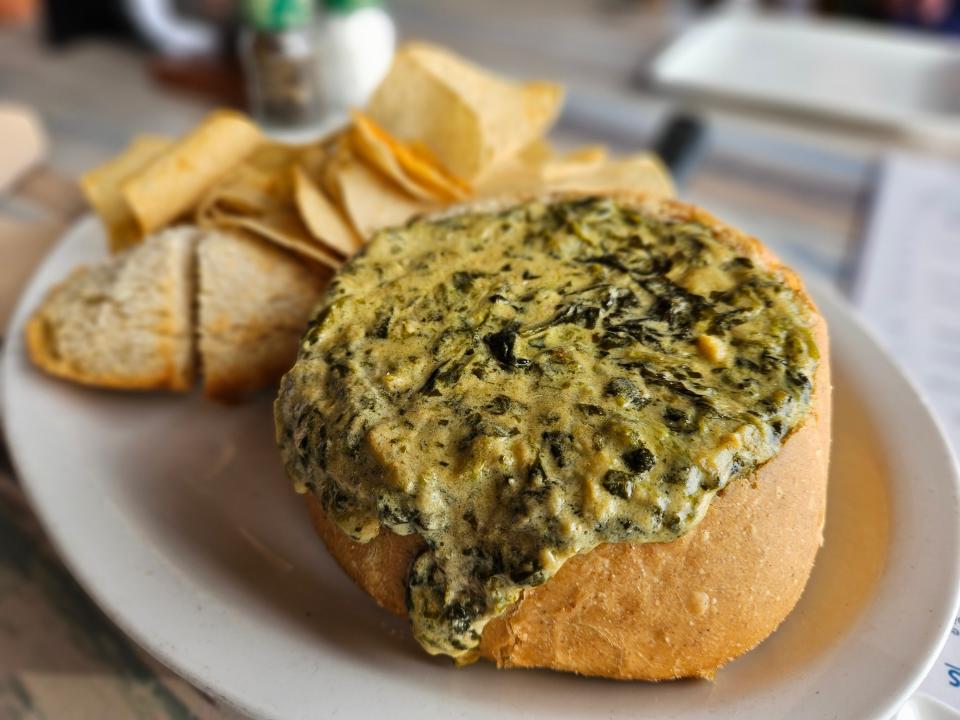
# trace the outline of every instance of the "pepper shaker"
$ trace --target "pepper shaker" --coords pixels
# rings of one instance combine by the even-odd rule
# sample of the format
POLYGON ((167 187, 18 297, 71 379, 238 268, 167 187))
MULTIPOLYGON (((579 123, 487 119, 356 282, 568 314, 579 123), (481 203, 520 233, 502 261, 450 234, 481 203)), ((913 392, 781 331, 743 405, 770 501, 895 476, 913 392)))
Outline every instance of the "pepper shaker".
POLYGON ((254 116, 268 128, 285 129, 302 127, 317 123, 321 112, 319 81, 316 65, 316 32, 314 24, 313 0, 245 0, 243 6, 244 26, 240 38, 240 53, 246 77, 250 107, 254 116))

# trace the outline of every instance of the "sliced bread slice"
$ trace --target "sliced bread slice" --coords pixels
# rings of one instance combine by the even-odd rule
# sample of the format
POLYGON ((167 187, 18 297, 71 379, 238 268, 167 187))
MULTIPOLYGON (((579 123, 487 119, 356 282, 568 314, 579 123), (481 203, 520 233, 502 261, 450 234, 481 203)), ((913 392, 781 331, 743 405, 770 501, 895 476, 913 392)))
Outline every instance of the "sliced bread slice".
POLYGON ((26 333, 28 351, 36 364, 51 374, 80 383, 122 389, 156 389, 187 390, 192 387, 194 376, 192 310, 194 287, 194 247, 197 235, 196 228, 182 226, 171 228, 149 237, 142 243, 100 264, 78 269, 52 290, 28 323, 26 333))
POLYGON ((208 398, 225 402, 237 401, 252 391, 274 383, 295 361, 300 337, 330 275, 329 271, 318 266, 308 266, 290 253, 249 235, 213 231, 204 234, 198 246, 199 353, 204 375, 204 392, 208 398))

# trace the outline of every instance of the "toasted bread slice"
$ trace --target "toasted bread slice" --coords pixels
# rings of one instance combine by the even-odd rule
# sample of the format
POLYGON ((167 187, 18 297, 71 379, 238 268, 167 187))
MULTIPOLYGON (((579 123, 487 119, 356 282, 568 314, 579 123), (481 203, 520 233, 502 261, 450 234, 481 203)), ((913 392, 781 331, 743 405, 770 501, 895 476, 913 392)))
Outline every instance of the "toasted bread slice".
POLYGON ((204 235, 198 246, 199 304, 199 349, 204 377, 204 392, 209 398, 226 402, 240 400, 245 394, 276 381, 295 362, 299 339, 329 277, 329 272, 322 268, 308 266, 288 252, 248 235, 210 231, 204 235))
POLYGON ((76 270, 64 281, 53 289, 28 323, 26 333, 28 351, 36 364, 49 373, 75 382, 111 388, 189 390, 194 380, 192 311, 194 247, 197 235, 196 228, 182 226, 169 229, 149 237, 141 244, 105 262, 76 270))

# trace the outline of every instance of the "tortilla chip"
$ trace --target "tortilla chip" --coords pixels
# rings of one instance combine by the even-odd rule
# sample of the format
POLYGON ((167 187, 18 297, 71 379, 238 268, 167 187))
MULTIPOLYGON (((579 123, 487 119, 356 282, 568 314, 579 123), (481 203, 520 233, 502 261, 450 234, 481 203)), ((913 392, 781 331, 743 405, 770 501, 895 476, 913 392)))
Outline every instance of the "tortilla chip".
POLYGON ((587 172, 568 176, 544 182, 544 188, 548 190, 569 190, 595 192, 608 192, 620 190, 638 190, 662 197, 675 197, 675 187, 668 171, 657 157, 650 153, 642 153, 605 162, 587 172))
POLYGON ((436 207, 435 204, 411 198, 366 165, 359 161, 337 167, 335 175, 342 207, 359 235, 366 240, 372 233, 381 228, 401 224, 418 214, 436 207))
POLYGON ((270 143, 259 147, 237 165, 202 197, 195 211, 196 222, 203 227, 241 229, 293 251, 303 257, 335 269, 342 264, 341 258, 332 250, 316 241, 302 219, 297 205, 293 170, 298 159, 303 156, 304 149, 270 143))
POLYGON ((296 204, 303 222, 316 240, 348 258, 362 247, 362 243, 346 220, 320 189, 300 166, 295 166, 294 171, 294 183, 296 204))
POLYGON ((372 120, 358 111, 354 111, 351 139, 354 148, 361 157, 396 183, 414 197, 426 200, 436 199, 450 201, 464 199, 470 195, 470 187, 443 170, 431 155, 428 149, 420 144, 407 145, 397 140, 372 120))
POLYGON ((303 148, 298 159, 298 163, 311 178, 318 178, 322 173, 323 169, 339 138, 339 134, 325 139, 320 142, 312 144, 303 148))
POLYGON ((149 234, 175 220, 189 210, 221 179, 263 142, 263 138, 257 126, 239 112, 220 111, 210 115, 199 125, 141 171, 123 182, 122 192, 143 234, 149 234))
MULTIPOLYGON (((476 190, 479 197, 491 197, 513 193, 528 193, 534 195, 557 191, 607 192, 622 190, 638 190, 664 197, 675 197, 675 190, 670 174, 655 155, 644 153, 605 161, 606 150, 599 146, 586 146, 545 162, 527 162, 521 154, 503 164, 485 178, 476 190)), ((531 157, 542 158, 539 154, 531 157)))
POLYGON ((203 227, 235 229, 239 228, 334 270, 338 269, 343 264, 343 260, 321 246, 312 239, 309 232, 296 214, 277 213, 259 217, 254 217, 215 210, 198 224, 203 227))
POLYGON ((433 207, 425 201, 412 198, 402 191, 393 183, 365 164, 355 151, 348 131, 344 131, 329 139, 325 145, 326 152, 319 162, 314 164, 315 169, 309 176, 319 181, 320 189, 336 206, 363 242, 372 230, 389 223, 383 220, 403 219, 423 207, 433 207))
POLYGON ((269 212, 276 207, 288 208, 292 205, 293 189, 291 169, 301 154, 298 149, 270 143, 257 148, 245 159, 233 168, 201 197, 196 207, 196 216, 204 216, 213 206, 253 215, 269 212))
POLYGON ((253 215, 260 214, 263 210, 276 202, 273 195, 263 189, 251 186, 239 186, 216 188, 204 198, 198 206, 196 213, 197 218, 205 217, 216 211, 228 211, 242 214, 253 215))
POLYGON ((80 180, 80 186, 87 200, 100 219, 107 233, 110 252, 116 253, 136 243, 142 238, 142 234, 131 211, 122 194, 121 187, 124 182, 150 164, 173 145, 173 139, 154 135, 143 135, 135 138, 121 154, 83 175, 80 180))
POLYGON ((375 92, 367 108, 367 115, 380 125, 391 135, 407 143, 419 142, 427 147, 440 165, 455 176, 471 183, 491 168, 545 134, 560 109, 563 93, 560 86, 548 83, 517 84, 492 74, 438 47, 422 43, 410 43, 399 50, 386 77, 375 92))
POLYGON ((342 132, 330 140, 326 153, 317 169, 311 172, 311 176, 319 181, 322 190, 343 210, 343 203, 340 184, 338 179, 341 171, 348 166, 360 162, 353 149, 348 132, 342 132))
POLYGON ((248 154, 239 165, 242 167, 269 175, 286 172, 305 155, 309 148, 270 141, 259 145, 248 154))
POLYGON ((511 192, 544 192, 553 184, 598 170, 606 159, 608 150, 600 145, 590 145, 574 149, 558 156, 546 140, 538 140, 514 156, 501 163, 486 174, 477 188, 477 194, 483 198, 511 192))
POLYGON ((521 162, 534 166, 541 166, 545 163, 556 158, 557 154, 549 141, 544 138, 538 138, 519 151, 514 157, 521 162))
POLYGON ((607 158, 607 149, 601 145, 590 145, 574 149, 559 157, 547 159, 541 167, 540 174, 544 181, 548 183, 598 170, 607 158))
POLYGON ((429 190, 420 186, 408 177, 401 166, 399 161, 386 143, 371 140, 364 136, 363 130, 358 127, 354 127, 350 134, 353 150, 368 163, 397 184, 410 195, 419 199, 428 200, 433 197, 433 193, 429 190))
POLYGON ((477 197, 492 197, 504 194, 523 192, 531 192, 536 193, 542 189, 541 165, 527 162, 520 155, 501 163, 486 174, 481 182, 476 186, 475 191, 477 197))

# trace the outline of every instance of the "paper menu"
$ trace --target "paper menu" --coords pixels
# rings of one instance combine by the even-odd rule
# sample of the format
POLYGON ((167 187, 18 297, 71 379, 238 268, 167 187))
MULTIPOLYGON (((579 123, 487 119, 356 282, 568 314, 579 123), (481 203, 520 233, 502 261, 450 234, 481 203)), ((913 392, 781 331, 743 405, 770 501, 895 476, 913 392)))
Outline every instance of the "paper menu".
MULTIPOLYGON (((937 413, 955 451, 960 453, 960 164, 897 152, 884 159, 863 238, 862 249, 851 293, 854 303, 890 351, 908 370, 937 413)), ((960 709, 960 618, 957 618, 944 650, 920 690, 960 709)))
POLYGON ((955 450, 960 449, 960 165, 912 155, 894 154, 885 159, 863 241, 862 253, 852 290, 853 301, 881 339, 918 382, 946 429, 955 450))
POLYGON ((960 616, 955 621, 949 637, 943 651, 928 675, 922 683, 919 691, 931 695, 956 708, 960 708, 960 616))

